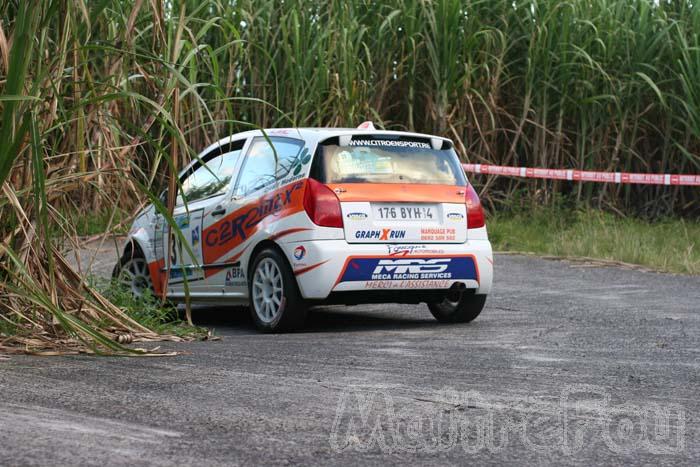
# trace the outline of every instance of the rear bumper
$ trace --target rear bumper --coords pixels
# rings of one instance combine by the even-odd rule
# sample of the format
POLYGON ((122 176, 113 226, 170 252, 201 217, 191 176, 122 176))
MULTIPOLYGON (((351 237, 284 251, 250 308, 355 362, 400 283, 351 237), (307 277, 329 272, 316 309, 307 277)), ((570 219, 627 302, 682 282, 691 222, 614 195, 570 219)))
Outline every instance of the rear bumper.
POLYGON ((303 298, 314 300, 324 300, 333 297, 357 294, 357 303, 377 301, 377 296, 398 297, 401 290, 412 291, 408 295, 413 300, 424 292, 428 295, 460 283, 477 294, 488 294, 491 289, 493 274, 493 257, 490 242, 485 239, 469 241, 462 244, 349 244, 344 240, 320 240, 285 243, 281 245, 294 271, 303 298), (364 292, 366 300, 361 296, 364 292))

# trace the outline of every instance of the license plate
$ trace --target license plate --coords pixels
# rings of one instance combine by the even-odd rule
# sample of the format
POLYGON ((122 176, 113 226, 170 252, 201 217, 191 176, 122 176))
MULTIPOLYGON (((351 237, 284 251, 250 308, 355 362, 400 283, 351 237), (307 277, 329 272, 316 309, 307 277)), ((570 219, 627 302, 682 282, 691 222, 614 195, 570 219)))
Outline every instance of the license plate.
POLYGON ((382 204, 378 205, 373 205, 374 220, 437 220, 437 208, 433 205, 417 205, 395 204, 387 205, 382 204))

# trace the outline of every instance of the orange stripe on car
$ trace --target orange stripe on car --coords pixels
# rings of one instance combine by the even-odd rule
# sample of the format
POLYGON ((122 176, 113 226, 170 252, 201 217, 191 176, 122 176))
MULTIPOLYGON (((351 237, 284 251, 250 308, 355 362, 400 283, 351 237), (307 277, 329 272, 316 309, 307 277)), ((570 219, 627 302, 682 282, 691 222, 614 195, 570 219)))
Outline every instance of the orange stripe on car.
POLYGON ((148 267, 152 282, 154 290, 156 296, 160 296, 162 292, 163 282, 164 282, 165 274, 162 270, 165 264, 164 258, 148 263, 148 267))
POLYGON ((317 263, 313 265, 301 268, 294 270, 294 274, 296 275, 300 275, 310 271, 319 267, 328 262, 330 260, 326 260, 319 263, 317 263))
POLYGON ((464 187, 449 185, 404 184, 355 183, 337 183, 326 185, 334 191, 341 202, 420 202, 465 204, 464 187))
POLYGON ((214 263, 228 252, 244 242, 258 231, 271 223, 299 212, 303 210, 303 198, 306 181, 302 180, 291 183, 263 196, 233 212, 205 229, 202 236, 203 240, 203 259, 204 264, 214 263))
POLYGON ((288 235, 304 231, 308 231, 312 229, 309 228, 290 228, 292 229, 287 229, 279 232, 269 237, 269 240, 275 240, 287 235, 288 235))
POLYGON ((209 268, 205 270, 205 278, 208 278, 216 274, 222 270, 232 266, 236 262, 238 261, 245 251, 249 245, 246 245, 240 252, 228 259, 223 262, 220 266, 209 268))

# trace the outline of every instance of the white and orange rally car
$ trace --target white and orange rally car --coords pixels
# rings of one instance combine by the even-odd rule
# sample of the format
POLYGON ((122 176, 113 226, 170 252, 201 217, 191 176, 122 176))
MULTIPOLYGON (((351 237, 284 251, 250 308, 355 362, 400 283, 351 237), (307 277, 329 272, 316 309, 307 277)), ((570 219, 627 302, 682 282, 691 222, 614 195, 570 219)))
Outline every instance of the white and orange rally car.
POLYGON ((115 269, 115 276, 138 295, 148 288, 176 303, 184 300, 187 293, 193 303, 205 302, 229 305, 248 305, 260 331, 295 330, 303 325, 308 307, 318 304, 426 303, 436 319, 445 322, 468 322, 480 314, 492 284, 493 260, 479 197, 467 180, 451 140, 423 134, 376 130, 367 122, 357 129, 311 128, 277 129, 248 131, 225 138, 204 150, 181 174, 174 217, 160 215, 152 204, 135 220, 121 258, 115 269))

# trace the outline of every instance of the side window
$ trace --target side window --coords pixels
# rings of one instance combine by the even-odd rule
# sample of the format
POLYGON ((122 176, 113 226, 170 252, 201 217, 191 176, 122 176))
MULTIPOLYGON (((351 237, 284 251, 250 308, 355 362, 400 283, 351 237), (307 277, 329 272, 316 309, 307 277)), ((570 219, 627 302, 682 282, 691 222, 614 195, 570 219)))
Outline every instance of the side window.
POLYGON ((241 153, 241 149, 237 149, 223 154, 216 155, 208 160, 204 159, 205 163, 194 170, 186 179, 182 181, 182 200, 178 199, 179 203, 183 200, 189 203, 225 193, 235 175, 234 171, 239 157, 241 153))
POLYGON ((238 181, 236 192, 237 196, 244 196, 275 182, 288 174, 296 162, 299 155, 304 146, 304 141, 283 137, 270 137, 271 144, 265 137, 256 137, 251 144, 238 181), (277 155, 277 164, 275 164, 275 151, 277 155))

